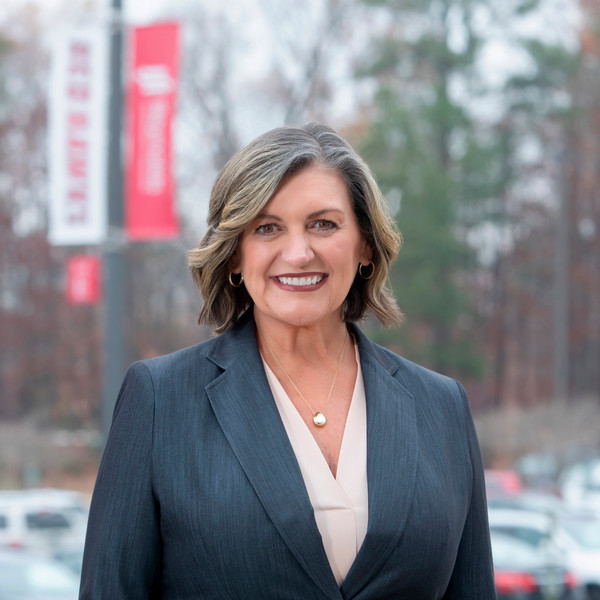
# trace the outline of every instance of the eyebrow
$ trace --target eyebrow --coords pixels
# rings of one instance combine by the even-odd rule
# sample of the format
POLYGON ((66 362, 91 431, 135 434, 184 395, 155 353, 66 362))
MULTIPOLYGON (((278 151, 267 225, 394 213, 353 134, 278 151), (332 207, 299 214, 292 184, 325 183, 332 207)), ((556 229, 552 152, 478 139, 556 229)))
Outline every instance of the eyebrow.
MULTIPOLYGON (((306 217, 309 219, 315 218, 327 213, 334 212, 339 213, 343 215, 345 213, 341 209, 335 208, 325 208, 311 213, 306 217)), ((260 219, 269 219, 280 222, 282 221, 281 217, 273 214, 267 213, 261 213, 255 218, 260 219)))

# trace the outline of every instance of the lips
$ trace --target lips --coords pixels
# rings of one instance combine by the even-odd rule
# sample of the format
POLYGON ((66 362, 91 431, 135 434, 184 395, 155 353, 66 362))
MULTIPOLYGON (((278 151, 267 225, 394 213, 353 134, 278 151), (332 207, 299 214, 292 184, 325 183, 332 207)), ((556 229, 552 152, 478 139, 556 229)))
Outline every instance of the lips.
POLYGON ((279 276, 275 278, 283 285, 289 285, 298 287, 315 285, 320 282, 324 279, 324 275, 314 275, 310 276, 279 276))

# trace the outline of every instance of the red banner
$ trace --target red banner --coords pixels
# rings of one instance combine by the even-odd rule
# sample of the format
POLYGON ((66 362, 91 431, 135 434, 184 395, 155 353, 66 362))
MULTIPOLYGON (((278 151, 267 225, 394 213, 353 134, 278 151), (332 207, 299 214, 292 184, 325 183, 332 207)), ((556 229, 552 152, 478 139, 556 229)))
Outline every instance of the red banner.
POLYGON ((172 239, 178 235, 179 227, 175 212, 175 191, 172 168, 172 126, 175 110, 178 69, 179 27, 174 22, 134 28, 132 32, 132 61, 128 81, 128 128, 125 225, 128 238, 134 240, 149 240, 172 239))
POLYGON ((95 304, 99 302, 101 298, 101 274, 102 264, 99 256, 87 255, 73 255, 67 260, 66 279, 66 296, 69 304, 95 304))

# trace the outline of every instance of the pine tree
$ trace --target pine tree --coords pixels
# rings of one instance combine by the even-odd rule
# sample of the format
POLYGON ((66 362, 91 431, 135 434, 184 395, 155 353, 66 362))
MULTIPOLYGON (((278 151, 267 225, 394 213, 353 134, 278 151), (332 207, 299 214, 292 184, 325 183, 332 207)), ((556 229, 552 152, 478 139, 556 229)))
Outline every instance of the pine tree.
POLYGON ((418 2, 380 0, 367 3, 382 12, 383 31, 372 44, 357 76, 375 80, 378 90, 370 116, 371 125, 360 150, 372 168, 393 209, 397 209, 397 218, 405 243, 391 274, 392 285, 407 316, 407 322, 399 333, 388 334, 387 343, 399 343, 405 355, 438 370, 458 375, 477 375, 482 373, 483 363, 477 340, 471 333, 476 327, 476 314, 471 305, 467 285, 469 270, 475 266, 475 251, 467 242, 468 229, 485 213, 496 209, 493 202, 486 205, 485 199, 494 198, 500 173, 490 166, 497 157, 496 142, 480 135, 467 108, 466 96, 470 91, 479 43, 471 23, 476 0, 433 0, 418 2))

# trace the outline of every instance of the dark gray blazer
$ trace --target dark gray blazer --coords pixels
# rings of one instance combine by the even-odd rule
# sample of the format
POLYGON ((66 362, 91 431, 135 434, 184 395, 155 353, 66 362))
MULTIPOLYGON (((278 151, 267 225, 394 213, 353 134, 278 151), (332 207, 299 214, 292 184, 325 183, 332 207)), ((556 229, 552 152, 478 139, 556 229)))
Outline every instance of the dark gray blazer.
POLYGON ((270 391, 257 346, 253 320, 247 316, 242 323, 218 337, 167 356, 135 363, 127 372, 120 394, 92 500, 80 595, 82 599, 132 600, 136 599, 377 600, 490 600, 495 598, 482 463, 465 392, 457 382, 416 365, 369 341, 354 325, 350 327, 358 342, 367 401, 369 523, 366 538, 340 590, 330 569, 299 467, 270 391))

